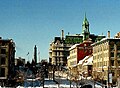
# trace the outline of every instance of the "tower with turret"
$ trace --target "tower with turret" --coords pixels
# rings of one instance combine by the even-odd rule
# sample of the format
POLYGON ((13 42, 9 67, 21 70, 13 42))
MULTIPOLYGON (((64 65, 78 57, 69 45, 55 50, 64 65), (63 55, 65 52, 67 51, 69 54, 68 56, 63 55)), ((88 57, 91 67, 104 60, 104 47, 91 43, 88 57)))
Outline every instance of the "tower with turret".
POLYGON ((87 19, 86 15, 86 13, 83 21, 82 28, 83 41, 89 38, 90 33, 89 30, 89 23, 87 19))

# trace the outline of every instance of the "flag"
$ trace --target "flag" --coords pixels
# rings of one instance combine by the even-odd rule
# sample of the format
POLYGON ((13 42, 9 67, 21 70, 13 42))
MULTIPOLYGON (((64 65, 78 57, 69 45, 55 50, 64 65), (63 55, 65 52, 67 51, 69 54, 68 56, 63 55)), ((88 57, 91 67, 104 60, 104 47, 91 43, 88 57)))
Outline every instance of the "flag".
POLYGON ((27 54, 28 57, 29 53, 29 51, 27 54))

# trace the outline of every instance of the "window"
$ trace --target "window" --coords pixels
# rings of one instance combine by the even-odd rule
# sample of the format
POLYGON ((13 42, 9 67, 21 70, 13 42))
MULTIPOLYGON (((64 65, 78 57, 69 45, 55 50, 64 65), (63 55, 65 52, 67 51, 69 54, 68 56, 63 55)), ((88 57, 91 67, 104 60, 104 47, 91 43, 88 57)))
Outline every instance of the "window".
POLYGON ((2 46, 6 45, 5 44, 5 42, 2 42, 2 46))
POLYGON ((120 46, 117 46, 117 50, 120 50, 120 46))
POLYGON ((114 51, 114 47, 112 46, 110 46, 110 51, 114 51))
POLYGON ((5 63, 5 58, 3 56, 1 59, 1 65, 4 65, 5 63))
POLYGON ((111 57, 114 57, 114 53, 112 51, 111 53, 111 57))
POLYGON ((120 58, 120 53, 117 53, 117 58, 120 58))
POLYGON ((5 77, 5 68, 0 68, 0 77, 5 77))
POLYGON ((114 66, 114 60, 111 60, 111 65, 114 66))
POLYGON ((118 60, 118 64, 120 67, 120 60, 118 60))
POLYGON ((112 72, 112 76, 115 76, 115 73, 113 69, 112 72))
POLYGON ((58 57, 60 52, 56 52, 57 54, 58 57))
POLYGON ((6 49, 1 49, 1 54, 5 54, 6 53, 6 49))

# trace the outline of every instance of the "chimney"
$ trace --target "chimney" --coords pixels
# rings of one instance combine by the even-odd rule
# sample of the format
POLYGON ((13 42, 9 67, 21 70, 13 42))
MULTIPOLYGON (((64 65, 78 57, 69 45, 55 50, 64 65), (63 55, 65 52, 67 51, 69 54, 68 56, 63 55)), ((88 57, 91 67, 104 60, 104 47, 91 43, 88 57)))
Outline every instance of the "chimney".
POLYGON ((61 36, 63 41, 64 37, 64 30, 62 30, 62 35, 61 36))
POLYGON ((108 35, 107 33, 108 38, 110 38, 110 31, 108 31, 108 35))

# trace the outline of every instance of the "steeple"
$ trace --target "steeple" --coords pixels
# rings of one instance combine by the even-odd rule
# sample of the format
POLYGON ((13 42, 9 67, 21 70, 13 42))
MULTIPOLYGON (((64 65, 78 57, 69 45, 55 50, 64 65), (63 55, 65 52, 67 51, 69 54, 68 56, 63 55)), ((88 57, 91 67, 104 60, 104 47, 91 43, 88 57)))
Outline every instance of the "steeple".
POLYGON ((86 16, 86 12, 85 14, 83 24, 84 26, 84 24, 89 25, 89 23, 86 16))
POLYGON ((83 40, 87 40, 85 39, 89 38, 89 33, 90 35, 89 28, 89 23, 86 16, 86 12, 85 14, 82 26, 82 28, 83 40))

